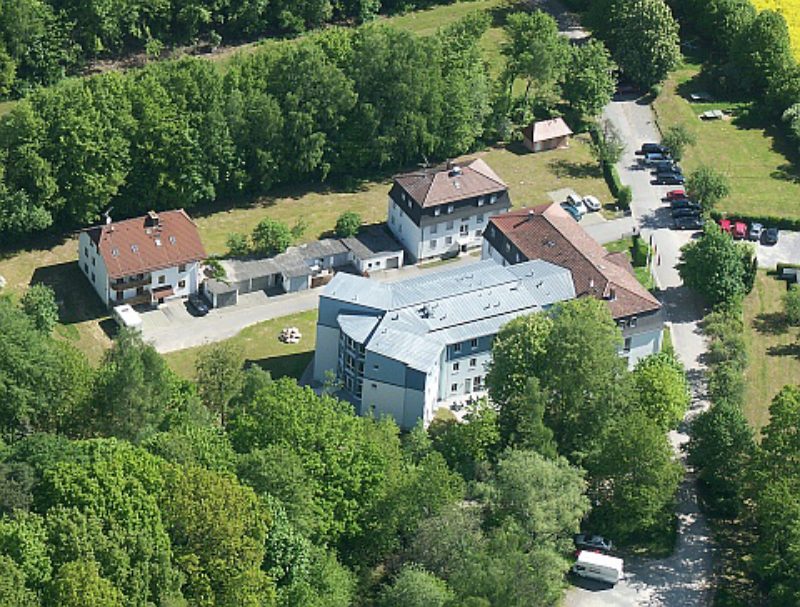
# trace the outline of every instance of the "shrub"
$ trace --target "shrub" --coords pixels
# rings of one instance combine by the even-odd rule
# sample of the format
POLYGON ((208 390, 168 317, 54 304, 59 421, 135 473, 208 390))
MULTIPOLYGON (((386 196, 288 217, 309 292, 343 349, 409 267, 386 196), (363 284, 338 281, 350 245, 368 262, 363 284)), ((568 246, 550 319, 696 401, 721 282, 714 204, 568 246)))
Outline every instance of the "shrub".
MULTIPOLYGON (((617 202, 620 208, 624 210, 628 210, 632 201, 632 189, 628 186, 622 186, 619 190, 617 194, 617 202)), ((616 169, 614 171, 616 174, 616 169)))
POLYGON ((362 221, 361 217, 359 214, 352 211, 346 211, 339 216, 336 223, 335 230, 336 235, 342 238, 351 237, 356 235, 361 227, 362 221))
POLYGON ((228 249, 228 253, 230 256, 239 257, 249 254, 250 250, 250 245, 248 237, 246 235, 239 233, 230 233, 226 240, 226 245, 228 249))
POLYGON ((800 325, 800 288, 796 285, 792 285, 783 297, 784 312, 788 323, 794 326, 800 325))

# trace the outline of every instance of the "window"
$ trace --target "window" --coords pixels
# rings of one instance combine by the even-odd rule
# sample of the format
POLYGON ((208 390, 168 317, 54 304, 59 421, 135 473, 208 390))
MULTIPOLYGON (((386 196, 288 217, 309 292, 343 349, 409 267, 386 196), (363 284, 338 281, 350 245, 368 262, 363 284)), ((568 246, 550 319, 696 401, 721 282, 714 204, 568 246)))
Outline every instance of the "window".
POLYGON ((483 196, 481 196, 477 198, 477 203, 479 207, 484 205, 485 200, 483 196))
POLYGON ((120 301, 123 299, 124 295, 123 291, 118 291, 116 294, 116 298, 119 302, 120 301))
POLYGON ((180 273, 184 273, 186 270, 186 265, 180 265, 178 269, 178 270, 180 273))
POLYGON ((506 252, 510 252, 511 249, 509 241, 505 243, 505 248, 506 252))
POLYGON ((496 234, 496 231, 494 226, 491 226, 490 230, 490 234, 493 238, 496 234))
POLYGON ((458 391, 458 385, 457 383, 453 383, 451 386, 451 392, 455 393, 456 392, 458 391))
POLYGON ((88 248, 86 247, 84 247, 84 256, 88 257, 89 253, 88 252, 88 248))
POLYGON ((391 215, 390 218, 390 223, 393 225, 395 221, 394 215, 391 215))
POLYGON ((434 210, 434 216, 439 216, 441 213, 441 208, 439 207, 435 207, 434 210))
POLYGON ((450 204, 452 205, 448 205, 447 209, 447 213, 449 214, 453 213, 454 209, 454 205, 450 204))
POLYGON ((476 392, 482 388, 482 376, 475 376, 473 380, 473 388, 476 392))
POLYGON ((436 234, 438 231, 438 224, 433 224, 430 228, 430 234, 436 234))
POLYGON ((626 337, 624 341, 624 346, 623 351, 627 353, 628 352, 630 352, 632 344, 632 340, 630 337, 626 337))
POLYGON ((447 236, 445 239, 445 241, 447 245, 451 245, 453 241, 453 239, 451 236, 447 236))
POLYGON ((470 347, 474 349, 478 347, 478 339, 471 339, 470 342, 470 347))
POLYGON ((92 271, 91 278, 92 282, 95 282, 95 275, 92 271))
POLYGON ((458 372, 460 369, 460 364, 459 362, 455 362, 454 364, 453 362, 452 368, 453 372, 458 372))
POLYGON ((455 353, 460 353, 462 348, 461 345, 461 343, 457 343, 454 345, 454 349, 455 353))
POLYGON ((432 239, 430 242, 430 247, 431 249, 435 249, 437 246, 437 239, 432 239))
POLYGON ((631 327, 636 327, 638 322, 638 320, 637 316, 634 316, 630 318, 629 325, 631 327))
POLYGON ((484 221, 484 214, 480 214, 478 215, 477 216, 477 220, 476 218, 477 223, 483 223, 484 221))
POLYGON ((480 237, 482 235, 483 231, 484 230, 478 229, 475 232, 475 236, 478 237, 480 237))
POLYGON ((186 284, 186 281, 184 280, 182 280, 178 282, 178 287, 181 288, 185 288, 186 284))
POLYGON ((473 368, 477 366, 477 359, 475 358, 471 358, 470 361, 470 367, 473 368))
POLYGON ((160 275, 158 278, 158 284, 165 284, 166 276, 164 275, 160 275))
POLYGON ((452 221, 448 221, 446 225, 446 229, 448 230, 452 230, 454 227, 454 222, 452 221))
POLYGON ((84 269, 87 274, 89 270, 88 265, 87 263, 84 263, 84 269))
POLYGON ((496 194, 492 194, 490 198, 490 204, 495 204, 495 203, 497 200, 497 196, 496 194))
POLYGON ((93 257, 92 260, 92 265, 93 267, 96 265, 95 261, 96 263, 96 258, 93 257))

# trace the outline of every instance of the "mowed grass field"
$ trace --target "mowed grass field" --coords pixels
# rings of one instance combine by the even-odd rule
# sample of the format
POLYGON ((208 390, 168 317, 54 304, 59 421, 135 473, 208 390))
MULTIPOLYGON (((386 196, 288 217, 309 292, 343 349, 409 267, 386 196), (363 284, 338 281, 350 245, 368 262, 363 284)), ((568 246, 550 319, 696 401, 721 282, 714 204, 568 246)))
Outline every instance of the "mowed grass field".
POLYGON ((662 133, 672 125, 683 124, 696 136, 697 144, 688 149, 682 164, 685 171, 690 172, 703 164, 715 167, 728 176, 731 186, 731 195, 719 204, 719 209, 734 216, 738 213, 745 213, 800 218, 800 174, 796 162, 796 147, 771 128, 767 128, 748 104, 720 101, 712 103, 696 103, 688 101, 690 93, 710 90, 701 77, 699 64, 688 62, 670 76, 654 106, 662 133), (732 112, 732 120, 701 121, 698 116, 708 109, 720 109, 732 112))
MULTIPOLYGON (((272 374, 273 378, 288 376, 299 378, 312 359, 315 344, 316 332, 317 311, 313 310, 263 322, 246 328, 227 342, 234 346, 245 358, 247 364, 257 364, 272 374), (292 326, 299 328, 302 338, 298 344, 286 344, 279 341, 278 337, 283 328, 292 326)), ((195 374, 195 365, 198 355, 211 346, 200 346, 166 354, 164 356, 167 363, 176 373, 187 379, 193 379, 195 374)))
POLYGON ((745 335, 749 356, 749 363, 746 374, 745 414, 751 425, 759 431, 769 420, 769 406, 773 397, 784 385, 800 383, 800 329, 787 326, 783 315, 781 298, 786 290, 786 283, 760 271, 753 290, 744 301, 745 335))

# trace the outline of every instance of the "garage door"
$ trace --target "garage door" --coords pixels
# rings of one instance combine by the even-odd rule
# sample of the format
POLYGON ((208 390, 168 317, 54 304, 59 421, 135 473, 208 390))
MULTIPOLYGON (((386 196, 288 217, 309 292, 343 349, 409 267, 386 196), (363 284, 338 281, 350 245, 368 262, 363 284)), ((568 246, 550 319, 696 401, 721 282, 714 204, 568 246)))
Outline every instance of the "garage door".
POLYGON ((236 305, 238 297, 237 291, 231 291, 223 293, 217 295, 216 299, 217 307, 224 307, 229 306, 236 305))
POLYGON ((389 258, 387 259, 386 264, 386 268, 389 269, 395 269, 399 267, 399 256, 394 256, 396 257, 389 258))

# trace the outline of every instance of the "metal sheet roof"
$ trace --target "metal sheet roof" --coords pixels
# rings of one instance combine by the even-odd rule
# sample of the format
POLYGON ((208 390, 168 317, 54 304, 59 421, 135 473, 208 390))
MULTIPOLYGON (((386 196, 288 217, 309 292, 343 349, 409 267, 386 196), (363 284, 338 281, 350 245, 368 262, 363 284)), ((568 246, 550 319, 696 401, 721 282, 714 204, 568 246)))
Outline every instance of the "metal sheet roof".
POLYGON ((337 318, 338 323, 342 331, 346 335, 360 343, 365 343, 374 329, 380 321, 380 317, 376 316, 350 315, 346 314, 340 314, 337 318))
POLYGON ((422 336, 410 332, 397 330, 381 326, 374 333, 367 346, 368 350, 403 363, 409 367, 424 372, 428 372, 440 358, 442 351, 446 344, 431 336, 422 336))

